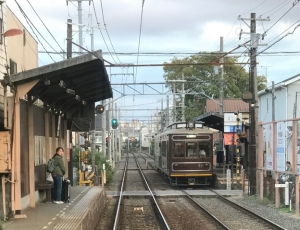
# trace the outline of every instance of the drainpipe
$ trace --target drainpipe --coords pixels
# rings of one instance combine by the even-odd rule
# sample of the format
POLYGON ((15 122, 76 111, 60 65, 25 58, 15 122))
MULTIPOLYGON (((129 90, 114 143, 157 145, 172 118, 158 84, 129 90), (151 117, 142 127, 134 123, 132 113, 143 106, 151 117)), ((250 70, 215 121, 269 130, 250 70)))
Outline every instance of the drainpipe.
POLYGON ((7 219, 6 214, 6 191, 5 184, 6 180, 4 174, 2 177, 2 196, 3 202, 2 200, 3 206, 3 216, 4 218, 2 219, 6 220, 7 219))

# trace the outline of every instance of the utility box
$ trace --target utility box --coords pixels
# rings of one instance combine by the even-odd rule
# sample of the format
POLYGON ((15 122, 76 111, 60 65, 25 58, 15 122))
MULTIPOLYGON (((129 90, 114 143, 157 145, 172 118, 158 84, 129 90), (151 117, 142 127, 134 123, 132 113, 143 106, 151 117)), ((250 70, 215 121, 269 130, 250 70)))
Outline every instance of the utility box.
POLYGON ((11 171, 11 160, 10 141, 10 135, 9 131, 1 131, 0 134, 0 173, 10 173, 11 171))

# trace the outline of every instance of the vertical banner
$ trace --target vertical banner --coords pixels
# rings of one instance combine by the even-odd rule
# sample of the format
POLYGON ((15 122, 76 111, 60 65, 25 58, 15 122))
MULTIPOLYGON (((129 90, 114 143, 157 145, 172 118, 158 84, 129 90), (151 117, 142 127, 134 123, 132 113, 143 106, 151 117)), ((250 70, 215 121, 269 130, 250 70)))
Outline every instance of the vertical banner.
POLYGON ((285 133, 286 129, 285 124, 284 122, 278 122, 277 125, 277 170, 280 171, 285 171, 285 133))
POLYGON ((299 175, 300 171, 300 121, 298 121, 298 126, 297 141, 297 172, 299 175))
POLYGON ((273 170, 273 124, 268 124, 264 126, 264 131, 263 136, 264 134, 265 151, 266 157, 265 156, 266 162, 266 166, 265 164, 266 170, 273 170))

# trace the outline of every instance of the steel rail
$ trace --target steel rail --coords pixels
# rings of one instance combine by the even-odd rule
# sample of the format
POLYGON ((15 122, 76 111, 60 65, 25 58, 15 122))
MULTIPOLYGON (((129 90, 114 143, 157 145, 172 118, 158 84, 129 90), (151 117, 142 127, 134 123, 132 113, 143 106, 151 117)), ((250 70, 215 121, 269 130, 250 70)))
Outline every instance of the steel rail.
POLYGON ((195 201, 186 191, 182 190, 179 191, 183 192, 190 200, 191 201, 195 204, 203 211, 207 214, 213 219, 216 220, 214 221, 218 223, 216 224, 219 224, 223 229, 230 230, 230 228, 229 228, 225 225, 223 224, 221 220, 220 220, 215 216, 207 210, 200 204, 195 201))
POLYGON ((127 153, 126 161, 125 163, 123 176, 121 186, 119 197, 119 199, 116 213, 115 218, 113 230, 116 230, 117 228, 119 217, 120 207, 122 199, 123 190, 125 181, 126 175, 128 164, 128 155, 127 153))
POLYGON ((209 190, 212 192, 216 194, 218 199, 222 200, 225 203, 246 213, 248 213, 252 215, 275 228, 275 229, 282 230, 287 230, 287 229, 271 221, 270 220, 259 215, 244 207, 229 200, 217 192, 213 190, 209 190))
POLYGON ((162 212, 159 207, 159 206, 151 189, 144 175, 144 173, 143 173, 139 163, 137 160, 135 155, 133 154, 135 160, 138 166, 140 172, 149 191, 153 200, 160 215, 160 217, 161 217, 166 228, 166 229, 170 230, 170 227, 169 227, 165 218, 162 212))

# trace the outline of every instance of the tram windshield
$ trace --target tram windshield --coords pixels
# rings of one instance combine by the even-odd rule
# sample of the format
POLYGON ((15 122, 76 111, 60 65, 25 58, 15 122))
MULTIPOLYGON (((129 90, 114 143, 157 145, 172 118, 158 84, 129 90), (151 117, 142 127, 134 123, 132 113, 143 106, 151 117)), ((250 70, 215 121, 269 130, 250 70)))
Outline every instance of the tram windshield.
POLYGON ((194 158, 209 157, 209 152, 210 154, 209 147, 209 143, 201 142, 193 141, 195 142, 187 142, 181 141, 183 142, 173 142, 173 157, 179 157, 194 158))
POLYGON ((173 145, 173 153, 174 155, 172 156, 177 157, 184 157, 185 153, 185 142, 174 142, 173 145))

